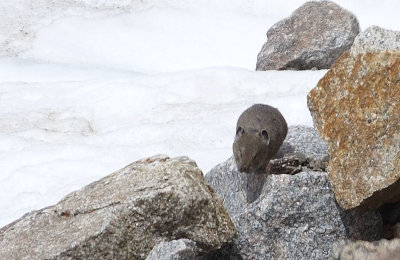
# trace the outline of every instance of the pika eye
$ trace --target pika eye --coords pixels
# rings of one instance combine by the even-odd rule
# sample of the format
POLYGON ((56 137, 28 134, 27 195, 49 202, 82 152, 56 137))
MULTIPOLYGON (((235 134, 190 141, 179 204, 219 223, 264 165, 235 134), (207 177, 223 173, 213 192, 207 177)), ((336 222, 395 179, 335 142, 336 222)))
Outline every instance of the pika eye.
POLYGON ((262 130, 261 133, 261 135, 264 141, 265 141, 268 145, 270 140, 269 137, 268 132, 266 130, 262 130))
POLYGON ((244 133, 244 129, 243 128, 239 126, 237 129, 236 134, 238 136, 242 135, 244 133))

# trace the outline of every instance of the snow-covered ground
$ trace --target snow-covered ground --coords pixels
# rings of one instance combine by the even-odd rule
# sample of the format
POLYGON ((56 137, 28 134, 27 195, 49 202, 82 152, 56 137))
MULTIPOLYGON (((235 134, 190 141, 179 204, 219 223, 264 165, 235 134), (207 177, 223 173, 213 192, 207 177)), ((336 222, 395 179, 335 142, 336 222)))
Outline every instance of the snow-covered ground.
MULTIPOLYGON (((244 109, 254 103, 267 103, 279 108, 290 125, 299 124, 313 125, 305 102, 306 94, 327 71, 284 71, 254 72, 256 57, 266 39, 265 33, 272 24, 287 16, 305 1, 295 0, 282 1, 258 0, 106 0, 2 0, 0 6, 0 69, 0 228, 28 211, 56 203, 61 197, 138 159, 161 153, 173 156, 187 155, 195 160, 204 173, 230 156, 237 118, 244 109)), ((339 0, 339 4, 355 13, 363 29, 373 24, 400 31, 400 2, 395 0, 339 0)))

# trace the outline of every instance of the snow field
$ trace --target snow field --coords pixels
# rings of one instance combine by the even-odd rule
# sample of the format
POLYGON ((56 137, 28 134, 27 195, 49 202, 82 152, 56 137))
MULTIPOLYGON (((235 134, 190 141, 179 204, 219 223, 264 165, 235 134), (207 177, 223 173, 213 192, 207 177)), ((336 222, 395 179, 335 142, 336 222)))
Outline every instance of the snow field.
MULTIPOLYGON (((254 72, 257 54, 266 39, 265 33, 274 23, 287 16, 305 1, 225 0, 178 0, 116 1, 74 0, 50 1, 7 0, 0 3, 0 48, 13 48, 16 58, 0 57, 0 187, 0 228, 29 211, 53 204, 68 193, 102 177, 140 158, 162 153, 174 156, 186 155, 195 160, 204 173, 231 156, 236 121, 241 112, 253 103, 265 103, 278 107, 290 125, 300 124, 313 125, 306 104, 306 95, 327 71, 278 71, 254 72)), ((373 24, 400 31, 399 11, 400 3, 394 0, 340 1, 336 2, 356 14, 363 29, 373 24)))

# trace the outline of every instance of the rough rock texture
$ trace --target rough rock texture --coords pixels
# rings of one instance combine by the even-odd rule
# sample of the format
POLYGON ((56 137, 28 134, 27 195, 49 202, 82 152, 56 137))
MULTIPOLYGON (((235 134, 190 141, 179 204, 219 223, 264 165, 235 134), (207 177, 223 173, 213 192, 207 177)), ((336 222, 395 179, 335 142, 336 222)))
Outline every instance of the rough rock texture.
POLYGON ((145 259, 154 246, 163 241, 185 238, 195 241, 200 253, 205 253, 219 248, 232 241, 236 232, 234 226, 222 204, 205 180, 202 173, 193 161, 185 157, 171 159, 165 156, 157 156, 136 162, 104 178, 68 195, 56 205, 30 213, 0 230, 0 259, 145 259))
POLYGON ((389 39, 399 39, 400 34, 388 31, 383 33, 383 29, 373 27, 368 29, 357 37, 355 44, 350 51, 342 56, 319 82, 317 86, 308 94, 308 106, 312 115, 314 123, 320 134, 327 141, 330 157, 328 169, 329 175, 338 203, 347 210, 358 206, 376 208, 387 202, 393 202, 400 199, 400 132, 400 61, 399 42, 382 44, 388 39, 380 39, 380 35, 392 35, 389 39), (386 51, 363 52, 373 50, 380 50, 387 47, 386 51))
POLYGON ((383 240, 372 242, 360 241, 350 242, 352 241, 343 242, 336 246, 337 247, 334 251, 333 256, 329 259, 342 260, 393 260, 400 259, 400 239, 383 240))
POLYGON ((196 244, 194 241, 187 239, 178 239, 180 240, 175 240, 167 242, 162 242, 155 246, 150 253, 146 259, 147 260, 193 260, 196 258, 197 250, 196 244))
MULTIPOLYGON (((206 179, 211 185, 223 201, 224 204, 231 216, 239 213, 243 211, 243 208, 247 207, 248 203, 252 202, 258 198, 268 176, 264 174, 251 173, 243 174, 238 171, 233 156, 226 161, 218 165, 212 169, 206 175, 206 179), (225 185, 228 178, 231 185, 225 185)), ((287 137, 276 156, 278 158, 288 153, 300 153, 309 158, 321 159, 328 156, 327 148, 323 140, 318 135, 316 131, 311 127, 299 125, 289 127, 287 137)))
POLYGON ((372 26, 367 28, 364 32, 358 35, 354 41, 353 45, 350 50, 351 56, 356 56, 359 54, 370 52, 393 51, 400 51, 400 33, 396 31, 389 30, 376 26, 372 26))
POLYGON ((307 158, 311 158, 321 160, 329 156, 327 147, 325 143, 319 136, 317 132, 314 128, 306 126, 301 125, 289 126, 288 134, 282 146, 278 152, 276 157, 281 157, 285 154, 290 153, 298 153, 302 154, 307 158))
POLYGON ((304 4, 293 12, 291 16, 277 23, 270 28, 267 33, 268 40, 264 45, 258 55, 256 70, 283 70, 287 69, 304 70, 315 68, 320 69, 328 69, 340 55, 350 48, 355 38, 360 30, 358 22, 355 16, 346 10, 334 3, 329 1, 311 1, 304 4))
MULTIPOLYGON (((293 175, 246 174, 238 172, 233 158, 217 166, 206 174, 206 179, 220 197, 230 214, 238 230, 238 237, 236 238, 230 253, 232 259, 324 259, 331 253, 333 243, 346 238, 371 240, 380 238, 381 232, 381 219, 378 212, 345 211, 337 206, 326 172, 314 172, 303 167, 303 172, 293 175)), ((311 151, 300 145, 303 134, 299 129, 308 129, 301 127, 290 127, 288 133, 300 132, 292 136, 298 136, 297 142, 297 149, 305 151, 308 155, 311 151)), ((312 142, 320 142, 318 138, 312 142)), ((307 146, 307 140, 303 144, 307 146)))

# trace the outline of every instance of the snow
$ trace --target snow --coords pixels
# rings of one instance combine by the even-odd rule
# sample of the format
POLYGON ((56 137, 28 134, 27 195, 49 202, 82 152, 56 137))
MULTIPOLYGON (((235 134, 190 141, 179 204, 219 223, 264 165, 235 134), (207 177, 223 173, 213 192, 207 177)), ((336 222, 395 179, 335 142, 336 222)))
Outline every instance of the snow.
MULTIPOLYGON (((29 211, 55 203, 68 193, 109 174, 140 158, 162 153, 172 157, 186 155, 195 160, 204 173, 230 156, 237 118, 244 109, 254 103, 266 103, 279 108, 289 125, 302 124, 313 126, 306 104, 306 95, 327 71, 280 71, 254 72, 257 54, 266 39, 265 33, 270 26, 288 15, 305 1, 231 0, 212 1, 208 0, 99 1, 91 0, 3 0, 0 4, 0 81, 0 228, 29 211)), ((363 30, 373 24, 400 31, 400 22, 397 16, 400 6, 400 2, 371 0, 343 1, 336 2, 357 15, 363 30)))

